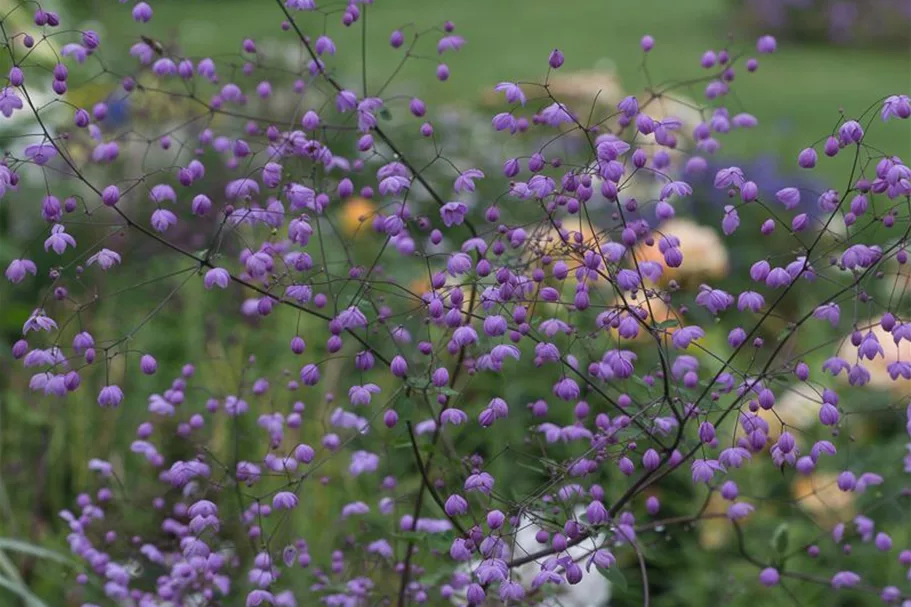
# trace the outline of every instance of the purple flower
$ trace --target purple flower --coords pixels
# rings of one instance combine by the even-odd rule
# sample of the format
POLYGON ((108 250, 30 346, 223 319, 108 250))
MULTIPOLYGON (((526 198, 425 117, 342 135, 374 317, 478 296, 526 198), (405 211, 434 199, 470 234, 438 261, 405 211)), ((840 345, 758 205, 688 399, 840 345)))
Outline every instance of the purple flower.
POLYGON ((134 20, 138 22, 145 23, 151 20, 153 12, 150 6, 145 2, 139 2, 133 7, 132 14, 134 20))
POLYGON ((763 586, 770 587, 777 585, 780 579, 780 575, 776 568, 769 567, 762 570, 759 575, 759 581, 763 586))
POLYGON ((45 331, 50 332, 57 329, 57 323, 52 319, 46 315, 44 309, 39 308, 34 310, 26 321, 23 326, 23 335, 24 335, 31 331, 45 331))
POLYGON ((27 146, 24 150, 24 155, 38 165, 44 165, 58 154, 57 149, 54 145, 41 143, 27 146))
POLYGON ((627 96, 617 104, 617 109, 621 111, 626 117, 631 118, 637 115, 639 111, 638 101, 635 96, 627 96))
POLYGON ((892 380, 897 380, 900 376, 904 379, 911 379, 911 362, 907 361, 895 361, 887 365, 887 370, 892 380))
POLYGON ((97 253, 91 256, 87 261, 87 265, 92 265, 96 263, 104 270, 107 270, 116 265, 121 263, 121 256, 117 253, 108 249, 104 248, 97 253))
POLYGON ((844 145, 847 145, 851 143, 858 143, 863 139, 864 133, 863 129, 857 121, 849 120, 840 126, 838 133, 840 142, 844 145))
POLYGON ((830 426, 834 426, 839 422, 840 415, 836 406, 830 403, 823 403, 818 414, 820 422, 825 425, 830 426))
POLYGON ((679 181, 672 181, 661 188, 660 197, 663 200, 667 199, 674 195, 682 197, 692 194, 693 190, 691 186, 685 182, 679 181))
POLYGON ((464 538, 457 538, 451 543, 449 554, 455 561, 468 561, 471 559, 472 553, 470 546, 464 538))
POLYGON ((520 603, 524 598, 526 594, 524 587, 520 583, 508 580, 500 583, 499 593, 500 599, 506 603, 520 603))
POLYGON ((333 56, 336 52, 336 47, 333 41, 330 37, 324 35, 318 37, 314 47, 315 52, 319 55, 328 54, 333 56))
POLYGON ((153 375, 157 370, 158 364, 154 357, 148 354, 146 354, 141 357, 140 362, 140 368, 143 373, 147 375, 153 375))
POLYGON ((4 87, 0 92, 0 111, 6 118, 10 118, 15 110, 23 109, 23 103, 14 89, 9 87, 4 87))
POLYGON ((595 500, 590 503, 586 509, 585 515, 588 522, 593 525, 598 525, 607 522, 609 519, 609 515, 607 509, 601 501, 595 500))
POLYGON ((346 89, 339 91, 336 97, 336 103, 335 101, 336 109, 340 112, 345 112, 355 110, 358 104, 357 99, 357 95, 352 91, 346 89))
POLYGON ((473 168, 463 171, 455 181, 454 186, 454 190, 459 193, 466 191, 471 192, 475 191, 474 179, 482 179, 486 176, 481 170, 473 168))
POLYGON ((467 477, 464 486, 465 492, 476 491, 487 494, 491 492, 495 482, 494 478, 489 473, 483 472, 475 472, 467 477))
POLYGON ((282 491, 274 494, 272 501, 272 506, 277 510, 289 510, 295 508, 298 504, 298 497, 292 492, 286 491, 282 491))
POLYGON ((894 95, 887 97, 883 104, 881 112, 881 117, 883 121, 887 121, 892 117, 896 117, 900 119, 905 119, 911 116, 911 98, 907 95, 894 95))
POLYGON ((61 224, 55 224, 52 228, 50 236, 45 240, 44 245, 45 252, 51 249, 59 255, 63 254, 67 246, 75 248, 76 242, 74 238, 65 232, 65 227, 61 224))
POLYGON ((708 309, 714 316, 720 312, 725 310, 734 303, 734 297, 722 290, 712 288, 707 285, 701 285, 700 290, 695 299, 696 303, 708 309))
POLYGON ((813 317, 818 319, 827 320, 833 326, 837 326, 840 318, 840 307, 834 303, 829 303, 818 306, 813 313, 813 317))
POLYGON ((736 231, 740 224, 740 218, 735 207, 731 205, 725 205, 724 210, 725 214, 722 220, 722 229, 725 235, 731 235, 736 231))
MULTIPOLYGON (((174 75, 178 73, 177 65, 169 58, 160 58, 154 62, 152 69, 155 74, 161 77, 170 76, 174 75)), ((224 96, 230 98, 229 94, 224 96)))
POLYGON ((366 327, 368 322, 364 314, 355 306, 351 306, 339 313, 336 319, 340 327, 344 330, 366 327))
POLYGON ((138 42, 130 47, 130 55, 138 59, 141 64, 146 65, 150 64, 154 56, 154 51, 151 46, 150 46, 144 42, 138 42))
POLYGON ((770 273, 771 267, 768 261, 764 260, 760 260, 752 265, 750 271, 750 276, 752 280, 759 282, 764 281, 770 273))
POLYGON ((441 207, 440 214, 445 225, 448 227, 455 225, 461 225, 468 210, 467 206, 463 203, 459 202, 449 202, 441 207))
POLYGON ((102 388, 97 397, 97 401, 100 406, 107 408, 111 408, 119 406, 124 397, 122 390, 116 385, 109 385, 102 388))
POLYGON ((679 329, 672 334, 672 342, 674 346, 680 349, 687 349, 692 342, 700 339, 705 336, 704 330, 697 326, 687 326, 679 329))
POLYGON ((719 458, 720 463, 724 466, 731 468, 740 468, 745 461, 749 461, 751 459, 751 455, 749 451, 741 447, 732 447, 722 451, 719 458))
POLYGON ((459 409, 449 407, 440 414, 440 419, 441 425, 462 425, 468 421, 468 415, 463 411, 459 409))
POLYGON ((875 486, 883 483, 883 478, 878 474, 866 472, 868 473, 862 473, 858 479, 854 490, 859 493, 863 493, 869 485, 875 486))
POLYGON ((349 466, 349 473, 353 476, 358 476, 365 473, 375 472, 379 463, 379 456, 370 452, 359 450, 352 454, 349 466))
POLYGON ((717 189, 722 189, 729 188, 733 186, 739 187, 743 185, 745 178, 743 172, 740 168, 735 166, 736 167, 731 167, 719 169, 716 174, 714 180, 714 187, 717 189))
POLYGON ((811 169, 816 166, 817 158, 817 152, 812 148, 806 148, 800 152, 798 156, 798 165, 802 168, 807 169, 811 169))
POLYGON ((701 459, 695 459, 691 465, 692 479, 694 483, 707 483, 711 481, 716 471, 721 472, 725 471, 724 467, 717 460, 701 459))
POLYGON ((794 187, 788 187, 778 190, 776 193, 777 200, 783 204, 789 211, 799 205, 800 201, 800 192, 798 188, 794 187))
POLYGON ((740 311, 749 310, 753 312, 757 312, 765 305, 765 301, 761 294, 751 291, 743 291, 738 298, 738 308, 740 311))
POLYGON ((553 69, 559 69, 563 65, 564 61, 564 55, 560 50, 555 48, 550 54, 548 60, 549 66, 553 69))
POLYGON ((470 256, 465 253, 459 252, 451 255, 447 263, 447 271, 453 276, 458 276, 470 272, 473 264, 470 256))
POLYGON ((791 275, 783 268, 778 267, 771 270, 765 280, 766 285, 772 288, 780 288, 789 285, 791 281, 791 275))
POLYGON ((468 503, 464 498, 457 494, 452 494, 446 501, 444 507, 446 513, 450 516, 458 516, 466 514, 468 511, 468 503))
POLYGON ((564 401, 573 401, 577 400, 580 394, 580 389, 577 383, 571 378, 564 377, 553 386, 553 393, 564 401))
POLYGON ((839 357, 832 357, 825 361, 822 366, 823 371, 828 371, 831 375, 835 376, 839 375, 843 371, 848 372, 852 366, 846 361, 839 357))
POLYGON ((227 270, 220 268, 212 268, 206 272, 204 279, 204 285, 206 289, 210 289, 216 286, 223 289, 228 286, 230 279, 230 275, 227 270))
POLYGON ((842 265, 848 269, 860 269, 869 268, 881 258, 882 252, 879 246, 869 246, 861 244, 851 245, 842 255, 841 260, 842 265))
POLYGON ((637 271, 629 269, 622 269, 617 272, 615 278, 616 284, 621 290, 628 291, 636 289, 640 283, 640 276, 637 271))
POLYGON ((438 54, 442 54, 447 51, 459 51, 465 43, 465 41, 463 37, 456 35, 449 35, 441 38, 437 45, 438 54))
POLYGON ((885 357, 885 353, 877 338, 872 331, 865 336, 858 347, 859 358, 864 359, 874 360, 877 355, 885 357))
POLYGON ((507 101, 510 103, 519 103, 524 106, 526 102, 526 96, 518 84, 507 82, 501 82, 493 89, 498 92, 503 92, 507 101))
POLYGON ((351 404, 357 406, 365 406, 370 404, 371 400, 371 394, 378 393, 382 390, 376 384, 366 384, 362 386, 355 385, 350 387, 348 393, 351 404))
POLYGON ((448 370, 444 367, 439 367, 432 372, 431 378, 431 382, 434 386, 439 387, 444 387, 448 385, 450 378, 448 370))
POLYGON ((250 178, 242 178, 229 182, 225 187, 225 197, 231 200, 260 194, 260 188, 258 183, 254 180, 250 178))
POLYGON ((275 598, 276 598, 270 591, 259 589, 254 589, 247 594, 245 603, 245 607, 257 607, 264 604, 276 605, 275 598))
POLYGON ((619 350, 610 350, 603 356, 602 360, 610 369, 613 376, 619 379, 623 379, 631 377, 634 371, 634 363, 638 356, 633 351, 619 350))
POLYGON ((8 266, 5 272, 5 275, 10 282, 15 284, 20 282, 25 278, 27 274, 31 274, 35 276, 37 272, 37 267, 35 263, 28 259, 13 259, 8 266))
POLYGON ((764 35, 758 38, 756 47, 758 52, 766 54, 775 52, 777 45, 776 39, 770 35, 764 35))
POLYGON ((852 587, 858 584, 861 580, 860 576, 853 572, 849 571, 842 571, 837 573, 832 577, 831 582, 832 587, 837 590, 839 589, 852 587))
POLYGON ((729 505, 727 512, 727 517, 731 520, 739 520, 747 517, 753 512, 754 508, 751 504, 741 502, 740 502, 729 505))
POLYGON ((491 124, 496 131, 501 131, 508 130, 512 133, 517 132, 517 122, 515 117, 509 112, 503 112, 495 115, 491 120, 491 124))
POLYGON ((158 209, 152 213, 150 222, 154 229, 159 232, 166 232, 172 225, 176 225, 177 221, 177 216, 172 212, 166 209, 158 209))
POLYGON ((555 127, 565 123, 570 123, 574 122, 574 118, 572 114, 566 106, 560 103, 554 103, 540 111, 539 115, 542 121, 550 126, 555 127))

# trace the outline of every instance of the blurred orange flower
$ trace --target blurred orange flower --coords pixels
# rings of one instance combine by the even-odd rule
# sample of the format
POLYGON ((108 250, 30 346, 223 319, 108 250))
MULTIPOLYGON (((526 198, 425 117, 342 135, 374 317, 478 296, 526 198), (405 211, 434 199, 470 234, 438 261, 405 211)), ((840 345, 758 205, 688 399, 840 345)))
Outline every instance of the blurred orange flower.
POLYGON ((663 285, 672 279, 682 283, 692 283, 726 276, 729 268, 728 251, 717 232, 710 227, 701 225, 689 219, 676 218, 662 224, 655 235, 657 243, 653 246, 639 245, 635 251, 637 259, 658 262, 665 268, 660 281, 663 285), (679 248, 683 254, 682 266, 675 268, 667 267, 657 242, 664 235, 674 235, 680 240, 679 248))
POLYGON ((699 524, 699 542, 702 547, 708 549, 716 549, 722 547, 728 540, 731 530, 731 524, 729 520, 719 516, 726 512, 730 502, 724 499, 718 492, 711 494, 709 501, 703 515, 712 515, 699 524))
POLYGON ((791 488, 792 495, 800 507, 806 511, 821 525, 827 527, 855 516, 855 501, 853 493, 841 491, 836 485, 836 474, 825 472, 817 472, 807 476, 798 476, 793 482, 791 488))
MULTIPOLYGON (((872 388, 892 391, 906 397, 911 389, 911 380, 907 380, 899 376, 894 382, 890 376, 887 368, 889 364, 898 361, 911 361, 911 342, 903 340, 896 346, 893 336, 884 330, 877 319, 858 324, 864 336, 870 331, 876 337, 884 352, 884 356, 877 356, 872 360, 863 360, 862 365, 870 374, 870 380, 867 385, 872 388)), ((848 336, 840 345, 837 356, 852 364, 857 361, 858 355, 857 347, 853 346, 848 336)), ((838 376, 841 381, 847 382, 847 374, 843 373, 838 376)))
POLYGON ((368 221, 376 211, 376 203, 361 197, 354 197, 345 202, 341 214, 341 228, 345 235, 349 237, 353 236, 365 228, 364 223, 368 221))

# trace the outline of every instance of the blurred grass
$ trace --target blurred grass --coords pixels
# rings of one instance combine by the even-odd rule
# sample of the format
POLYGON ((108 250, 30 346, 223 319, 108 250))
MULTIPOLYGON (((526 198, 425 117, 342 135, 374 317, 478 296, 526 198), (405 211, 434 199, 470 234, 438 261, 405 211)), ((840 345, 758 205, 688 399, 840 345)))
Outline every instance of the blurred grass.
MULTIPOLYGON (((402 52, 391 49, 387 42, 391 30, 413 24, 420 30, 452 19, 458 33, 468 40, 462 51, 443 55, 452 72, 447 83, 435 81, 435 36, 420 48, 423 59, 412 60, 402 69, 398 82, 413 82, 412 90, 430 103, 475 102, 483 92, 502 80, 542 81, 551 48, 560 47, 567 59, 562 71, 591 69, 599 65, 614 68, 627 92, 638 92, 647 84, 641 70, 640 37, 648 32, 657 42, 647 61, 653 83, 690 78, 700 74, 699 59, 707 48, 721 49, 727 42, 730 4, 724 0, 689 0, 685 2, 596 0, 564 0, 558 4, 520 0, 465 0, 455 3, 408 0, 386 0, 367 6, 368 78, 374 89, 396 68, 402 52)), ((831 132, 842 108, 850 116, 858 115, 883 96, 911 90, 911 51, 902 48, 891 51, 782 43, 773 56, 760 56, 760 70, 752 76, 740 70, 736 84, 734 108, 740 105, 764 123, 761 139, 746 133, 733 133, 725 138, 726 153, 751 154, 761 151, 795 159, 797 151, 831 132)), ((101 20, 109 26, 108 37, 119 43, 135 41, 140 32, 177 43, 186 55, 205 56, 238 53, 242 38, 293 40, 293 33, 281 31, 278 7, 270 0, 224 0, 216 3, 162 1, 156 3, 153 22, 141 26, 124 20, 127 7, 108 7, 101 20)), ((347 74, 352 87, 360 88, 360 25, 344 30, 336 13, 327 18, 300 12, 295 16, 305 33, 316 36, 324 30, 337 41, 338 59, 330 58, 327 63, 347 74)), ((911 150, 908 129, 890 129, 881 142, 888 149, 911 150)), ((734 37, 729 48, 755 56, 755 40, 734 37)), ((834 178, 842 168, 836 162, 822 168, 834 178)), ((685 92, 693 100, 701 99, 701 89, 685 92)))

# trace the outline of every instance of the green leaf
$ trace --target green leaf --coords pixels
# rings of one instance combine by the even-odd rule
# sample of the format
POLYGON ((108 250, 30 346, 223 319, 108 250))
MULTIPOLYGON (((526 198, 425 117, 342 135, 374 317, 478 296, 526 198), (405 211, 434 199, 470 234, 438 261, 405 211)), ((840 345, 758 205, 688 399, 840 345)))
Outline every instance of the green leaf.
POLYGON ((655 325, 655 329, 660 330, 664 330, 675 327, 679 327, 679 322, 675 319, 669 319, 658 323, 655 325))
POLYGON ((538 474, 545 474, 545 469, 525 463, 520 460, 515 462, 516 466, 530 470, 538 474))
POLYGON ((788 549, 789 539, 789 531, 787 523, 781 523, 776 529, 772 536, 770 543, 773 549, 780 555, 782 555, 786 553, 788 549))
POLYGON ((5 550, 27 554, 43 559, 51 560, 56 562, 70 566, 75 566, 75 563, 65 556, 54 551, 26 542, 9 538, 0 538, 0 550, 5 550))
POLYGON ((426 390, 430 385, 429 381, 425 378, 415 377, 407 377, 406 383, 410 386, 420 391, 426 390))
POLYGON ((596 568, 601 575, 610 581, 612 589, 618 589, 624 592, 628 589, 628 583, 620 568, 615 566, 608 569, 595 566, 596 568))
POLYGON ((411 399, 402 397, 399 400, 393 408, 401 419, 409 420, 413 418, 416 407, 414 403, 411 399))
POLYGON ((42 601, 25 586, 6 577, 0 576, 0 588, 4 588, 21 597, 29 607, 48 607, 47 604, 42 601))
POLYGON ((384 120, 388 121, 392 119, 392 115, 390 111, 386 107, 382 107, 379 112, 379 117, 384 120))
POLYGON ((6 555, 4 551, 0 551, 0 568, 8 575, 10 579, 21 584, 22 581, 20 573, 18 569, 12 561, 6 555))

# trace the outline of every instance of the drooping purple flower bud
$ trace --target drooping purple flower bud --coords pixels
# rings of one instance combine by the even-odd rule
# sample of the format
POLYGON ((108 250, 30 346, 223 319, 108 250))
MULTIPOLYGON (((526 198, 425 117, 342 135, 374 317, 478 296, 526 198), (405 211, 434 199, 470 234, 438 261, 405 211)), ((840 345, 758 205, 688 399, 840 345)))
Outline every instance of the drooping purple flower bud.
POLYGON ((553 69, 559 69, 563 65, 564 61, 564 56, 562 52, 558 49, 554 49, 550 54, 548 60, 549 66, 553 69))
POLYGON ((762 570, 759 575, 759 580, 762 585, 768 587, 776 586, 780 580, 780 575, 777 569, 769 567, 762 570))

